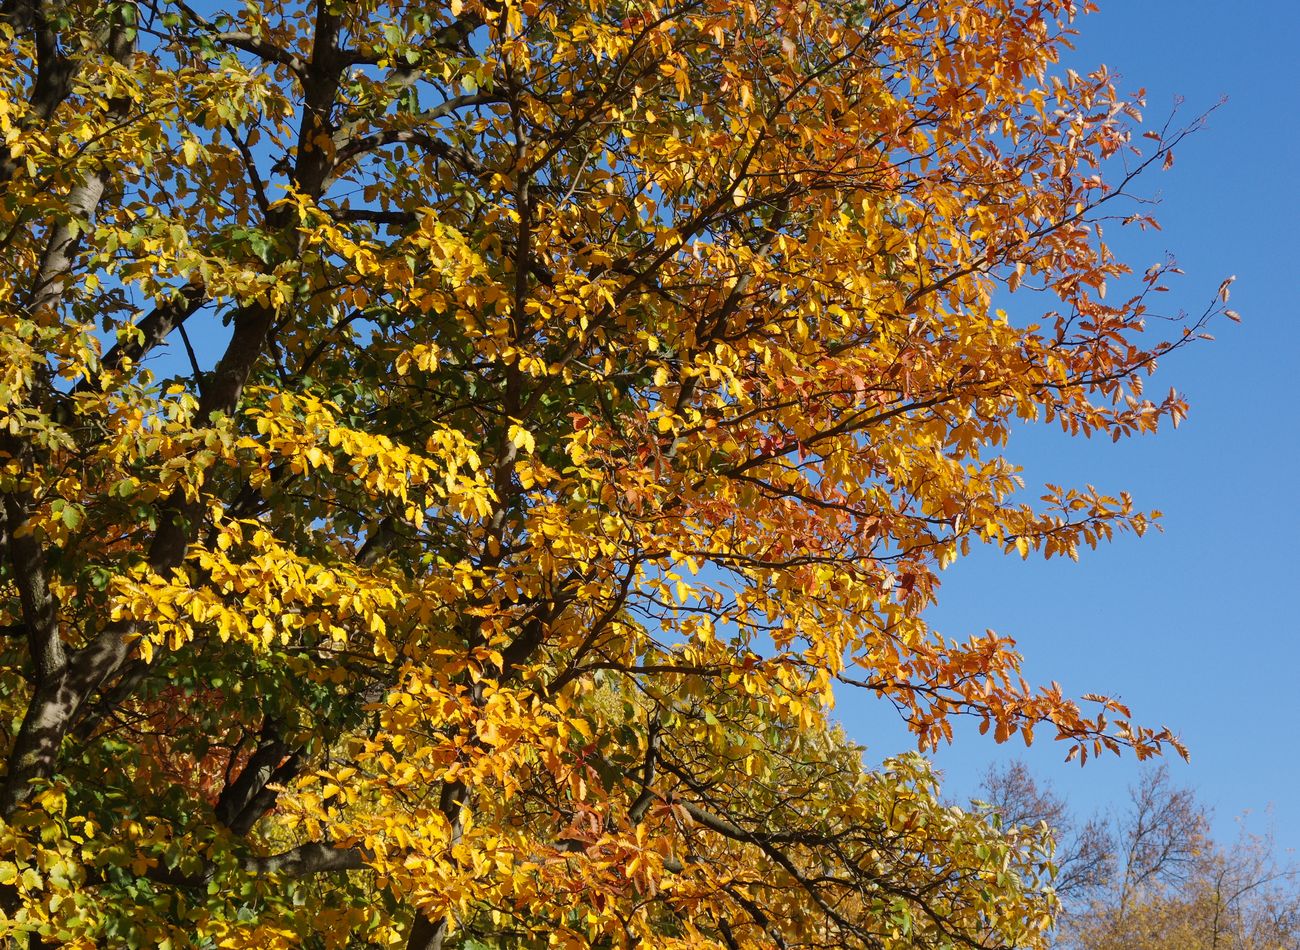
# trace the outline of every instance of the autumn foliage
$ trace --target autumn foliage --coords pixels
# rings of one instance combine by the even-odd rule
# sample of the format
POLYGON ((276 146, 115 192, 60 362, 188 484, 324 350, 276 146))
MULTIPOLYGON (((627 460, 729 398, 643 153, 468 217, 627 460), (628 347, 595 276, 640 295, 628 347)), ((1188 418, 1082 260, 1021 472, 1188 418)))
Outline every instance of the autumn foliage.
POLYGON ((1182 400, 1142 393, 1156 360, 1200 329, 1147 313, 1171 264, 1133 275, 1103 244, 1103 227, 1151 223, 1126 197, 1138 172, 1170 163, 1179 132, 1149 132, 1104 71, 1082 76, 1057 64, 1079 5, 1069 0, 607 0, 325 0, 189 6, 179 0, 6 0, 0 7, 0 626, 0 699, 7 720, 0 799, 0 906, 9 934, 63 946, 857 948, 1042 946, 1053 910, 1047 842, 942 803, 923 759, 906 755, 873 772, 830 720, 832 689, 865 688, 893 704, 925 748, 950 738, 953 716, 972 716, 996 739, 1061 739, 1075 754, 1130 747, 1146 757, 1174 738, 1133 724, 1119 703, 1028 686, 1008 638, 944 638, 921 619, 945 566, 982 543, 1020 555, 1066 556, 1151 520, 1126 495, 1055 486, 1028 495, 1002 448, 1013 425, 1036 420, 1115 439, 1179 420, 1182 400))

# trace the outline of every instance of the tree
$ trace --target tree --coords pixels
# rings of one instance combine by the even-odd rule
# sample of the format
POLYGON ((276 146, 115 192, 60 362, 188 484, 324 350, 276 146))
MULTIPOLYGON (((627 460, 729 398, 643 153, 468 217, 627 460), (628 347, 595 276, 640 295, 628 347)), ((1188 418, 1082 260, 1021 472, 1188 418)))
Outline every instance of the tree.
POLYGON ((1300 946, 1300 899, 1295 868, 1278 862, 1271 837, 1249 833, 1243 823, 1238 839, 1226 846, 1211 838, 1209 813, 1191 789, 1174 786, 1165 767, 1146 769, 1132 788, 1123 811, 1076 826, 1064 802, 1018 763, 990 772, 984 784, 987 802, 1009 826, 1032 834, 1034 826, 1051 828, 1055 839, 1054 884, 1063 904, 1054 946, 1069 950, 1278 950, 1300 946))
MULTIPOLYGON (((1081 823, 1070 813, 1067 802, 1050 787, 1038 781, 1023 762, 1014 761, 1004 766, 989 768, 981 782, 981 799, 1000 819, 1003 826, 1013 834, 1024 834, 1036 839, 1045 828, 1050 829, 1053 842, 1053 889, 1066 905, 1087 899, 1114 876, 1117 857, 1114 831, 1108 822, 1098 817, 1093 817, 1081 823)), ((1186 830, 1187 822, 1167 826, 1186 830)))
POLYGON ((1144 325, 1170 263, 1150 268, 1122 301, 1103 299, 1130 271, 1102 242, 1104 222, 1149 223, 1124 200, 1140 171, 1170 163, 1181 132, 1132 133, 1140 116, 1103 70, 1086 77, 1055 67, 1077 5, 1069 0, 734 2, 730 0, 453 0, 445 5, 361 0, 190 6, 180 0, 5 0, 2 12, 0 450, 4 707, 13 724, 0 791, 0 899, 11 934, 73 945, 875 947, 1040 945, 1051 917, 1040 838, 1005 834, 984 813, 946 809, 915 757, 871 773, 827 718, 834 686, 866 688, 894 704, 925 748, 950 737, 952 716, 971 715, 999 741, 1045 727, 1079 751, 1159 752, 1174 736, 1133 724, 1118 702, 1025 685, 1012 641, 990 633, 957 642, 926 628, 940 570, 979 542, 1051 558, 1152 523, 1126 496, 1052 486, 1033 504, 1000 447, 1018 420, 1048 420, 1078 435, 1146 433, 1185 411, 1179 396, 1146 400, 1143 378, 1211 314, 1160 337, 1144 325), (1033 289, 1024 310, 1015 321, 993 306, 994 293, 1033 289))

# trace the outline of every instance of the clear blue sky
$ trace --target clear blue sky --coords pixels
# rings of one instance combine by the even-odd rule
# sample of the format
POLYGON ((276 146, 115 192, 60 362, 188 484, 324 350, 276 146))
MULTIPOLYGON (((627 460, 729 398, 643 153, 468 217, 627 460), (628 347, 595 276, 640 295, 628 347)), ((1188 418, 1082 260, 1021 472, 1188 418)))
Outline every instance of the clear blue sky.
MULTIPOLYGON (((1300 57, 1300 2, 1288 0, 1225 4, 1218 0, 1111 0, 1079 22, 1081 35, 1069 64, 1081 72, 1102 63, 1121 76, 1121 90, 1147 89, 1147 121, 1159 125, 1180 95, 1188 118, 1228 97, 1203 130, 1178 149, 1174 169, 1148 178, 1146 190, 1159 196, 1161 231, 1111 241, 1138 270, 1172 252, 1187 275, 1172 285, 1173 305, 1198 313, 1224 277, 1235 274, 1231 304, 1245 322, 1215 326, 1216 340, 1166 359, 1151 385, 1154 394, 1175 385, 1188 396, 1193 410, 1180 429, 1125 443, 1075 442, 1043 427, 1023 433, 1009 448, 1032 488, 1046 481, 1132 490, 1139 506, 1164 510, 1164 532, 1083 553, 1081 563, 1021 561, 988 552, 950 568, 931 620, 950 636, 992 628, 1018 638, 1030 680, 1058 679, 1071 694, 1094 691, 1117 695, 1130 704, 1139 722, 1171 725, 1191 747, 1191 763, 1170 763, 1175 779, 1196 787, 1216 810, 1216 828, 1224 837, 1234 834, 1233 820, 1246 809, 1258 831, 1271 821, 1280 846, 1300 851, 1300 771, 1294 737, 1300 722, 1300 628, 1293 599, 1300 590, 1299 444, 1300 328, 1294 294, 1300 263, 1300 57)), ((1064 766, 1062 746, 1040 739, 1030 751, 1017 740, 999 748, 971 728, 935 756, 952 794, 969 795, 989 762, 1021 756, 1083 811, 1119 802, 1136 769, 1131 757, 1064 766)), ((906 746, 907 740, 883 704, 845 695, 837 714, 874 761, 906 746)))

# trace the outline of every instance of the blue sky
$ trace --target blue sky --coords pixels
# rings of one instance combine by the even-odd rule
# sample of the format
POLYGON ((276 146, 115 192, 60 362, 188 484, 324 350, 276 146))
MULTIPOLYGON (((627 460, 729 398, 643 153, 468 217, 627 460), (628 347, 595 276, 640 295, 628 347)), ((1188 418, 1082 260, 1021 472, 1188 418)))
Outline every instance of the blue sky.
MULTIPOLYGON (((1231 304, 1245 322, 1212 327, 1217 340, 1185 350, 1164 361, 1149 389, 1154 395, 1174 385, 1187 394, 1193 410, 1179 430, 1118 444, 1070 440, 1045 426, 1022 432, 1009 447, 1032 488, 1048 481, 1132 490, 1139 507, 1164 510, 1164 532, 1082 553, 1082 561, 1024 562, 985 551, 950 568, 930 619, 945 633, 962 636, 989 627, 1020 641, 1030 681, 1058 680, 1072 694, 1094 691, 1120 696, 1143 723, 1171 725, 1191 747, 1191 763, 1170 762, 1176 780, 1195 786, 1216 810, 1218 832, 1229 838, 1241 812, 1256 831, 1272 824, 1280 846, 1300 851, 1300 771, 1292 739, 1299 723, 1300 629, 1293 595, 1300 590, 1300 504, 1297 500, 1300 424, 1295 389, 1300 383, 1300 326, 1292 294, 1300 256, 1300 141, 1296 41, 1300 33, 1300 5, 1291 0, 1256 0, 1231 6, 1218 0, 1112 0, 1078 23, 1081 34, 1068 64, 1082 72, 1103 63, 1121 76, 1121 90, 1147 89, 1146 120, 1158 127, 1180 96, 1188 119, 1228 97, 1204 128, 1178 149, 1173 169, 1149 176, 1144 189, 1162 200, 1155 213, 1164 231, 1106 237, 1139 270, 1171 252, 1187 275, 1172 285, 1173 305, 1199 314, 1223 278, 1235 274, 1231 304)), ((971 794, 988 763, 1021 756, 1083 812, 1119 803, 1137 769, 1131 757, 1064 765, 1064 748, 1040 737, 1030 751, 1017 739, 999 748, 969 727, 935 757, 954 796, 971 794)), ((874 760, 905 748, 908 740, 883 704, 845 695, 837 713, 874 760)))

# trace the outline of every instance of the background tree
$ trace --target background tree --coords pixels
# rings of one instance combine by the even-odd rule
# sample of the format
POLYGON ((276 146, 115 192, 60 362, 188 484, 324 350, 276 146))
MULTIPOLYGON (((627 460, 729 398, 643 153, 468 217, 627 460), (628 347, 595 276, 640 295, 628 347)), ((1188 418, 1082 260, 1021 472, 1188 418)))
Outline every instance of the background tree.
POLYGON ((1144 770, 1121 811, 1078 825, 1063 801, 1029 773, 1022 763, 991 770, 983 785, 987 803, 1013 828, 1051 827, 1055 838, 1055 888, 1063 903, 1054 945, 1065 950, 1283 950, 1300 946, 1300 891, 1296 868, 1279 860, 1270 837, 1250 833, 1243 822, 1237 840, 1224 844, 1211 838, 1209 814, 1192 790, 1174 785, 1165 766, 1144 770))
POLYGON ((1053 71, 1076 5, 1068 0, 428 2, 322 0, 192 7, 179 0, 6 0, 0 7, 0 348, 0 609, 5 630, 0 690, 12 726, 0 790, 0 901, 10 933, 60 945, 406 946, 917 947, 1040 945, 1051 919, 1040 838, 1000 831, 986 813, 944 808, 922 763, 906 757, 873 774, 826 720, 836 683, 872 690, 894 704, 925 747, 951 736, 951 716, 972 715, 1000 741, 1044 727, 1082 754, 1130 746, 1142 757, 1173 741, 1100 696, 1079 704, 1023 682, 1011 641, 991 634, 953 641, 923 623, 941 569, 979 542, 1056 557, 1151 522, 1125 495, 1052 486, 1033 504, 1000 447, 1017 420, 1120 438, 1180 418, 1180 398, 1145 399, 1143 378, 1200 325, 1147 326, 1167 265, 1152 268, 1107 302, 1129 270, 1102 243, 1103 224, 1149 220, 1123 198, 1142 169, 1170 163, 1180 132, 1131 133, 1138 106, 1117 97, 1108 75, 1053 71), (992 306, 995 291, 1047 290, 1015 318, 992 306))
POLYGON ((1114 879, 1118 857, 1115 831, 1107 820, 1095 816, 1081 822, 1070 812, 1067 802, 1052 789, 1035 778, 1024 763, 1017 760, 1000 767, 991 767, 982 780, 980 798, 999 816, 1006 829, 1018 829, 1034 838, 1041 835, 1043 826, 1051 829, 1054 846, 1052 862, 1055 868, 1052 882, 1054 891, 1069 906, 1088 900, 1097 889, 1114 879))

